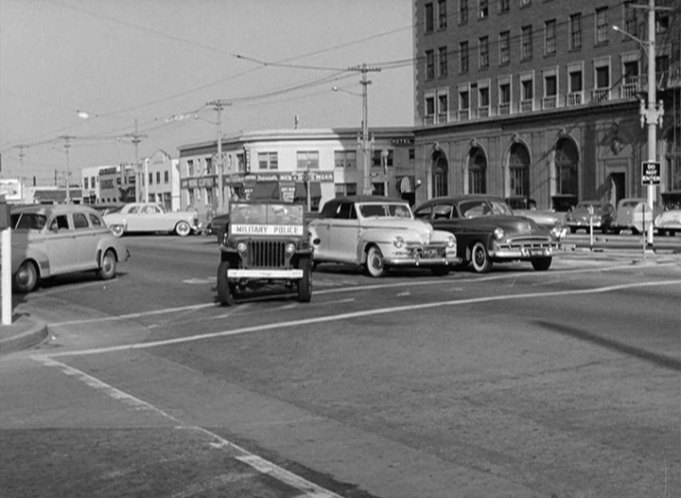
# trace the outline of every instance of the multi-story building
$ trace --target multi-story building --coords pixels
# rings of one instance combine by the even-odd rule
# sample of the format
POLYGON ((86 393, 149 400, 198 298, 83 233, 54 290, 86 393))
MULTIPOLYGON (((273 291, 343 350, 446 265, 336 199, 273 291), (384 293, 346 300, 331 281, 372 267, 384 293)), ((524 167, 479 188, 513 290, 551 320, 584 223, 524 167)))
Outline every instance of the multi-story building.
MULTIPOLYGON (((641 165, 647 158, 647 133, 642 124, 640 106, 647 99, 647 1, 606 0, 414 0, 415 105, 415 143, 417 174, 426 187, 418 191, 417 200, 455 193, 487 193, 506 197, 516 195, 533 197, 540 207, 557 207, 584 199, 603 198, 616 202, 619 198, 646 193, 641 181, 641 165)), ((680 125, 681 4, 676 0, 657 0, 655 33, 657 98, 664 103, 664 118, 657 136, 658 159, 662 164, 660 190, 681 189, 680 125)))
POLYGON ((133 165, 118 165, 108 166, 100 168, 98 176, 99 192, 96 204, 106 204, 124 202, 133 202, 136 197, 135 181, 136 179, 135 169, 133 165))
POLYGON ((153 153, 150 157, 144 159, 143 164, 142 181, 140 186, 142 199, 161 204, 166 210, 178 210, 180 206, 179 160, 172 158, 169 154, 164 151, 159 149, 153 153))
MULTIPOLYGON (((209 219, 211 215, 226 211, 227 200, 234 197, 247 198, 257 181, 275 180, 287 186, 291 199, 310 201, 310 210, 318 210, 323 203, 336 196, 362 193, 364 181, 363 153, 358 142, 359 129, 337 129, 309 130, 304 129, 255 131, 224 138, 221 143, 222 161, 217 161, 217 140, 179 147, 181 209, 196 209, 201 218, 209 219)), ((416 186, 412 128, 371 128, 372 141, 370 163, 373 192, 378 195, 400 196, 413 202, 416 186)))

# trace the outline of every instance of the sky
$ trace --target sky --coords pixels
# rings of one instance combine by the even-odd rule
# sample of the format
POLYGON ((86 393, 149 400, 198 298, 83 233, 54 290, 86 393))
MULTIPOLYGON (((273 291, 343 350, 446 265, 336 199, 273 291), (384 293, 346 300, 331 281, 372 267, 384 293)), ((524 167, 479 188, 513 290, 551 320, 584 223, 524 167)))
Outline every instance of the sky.
POLYGON ((160 149, 177 158, 181 146, 216 139, 218 114, 209 103, 219 100, 228 104, 222 112, 222 132, 226 137, 244 131, 293 128, 296 114, 302 128, 360 127, 362 118, 361 73, 347 70, 365 64, 380 71, 368 72, 368 126, 412 126, 414 111, 412 27, 412 0, 0 0, 0 152, 2 156, 1 178, 22 178, 40 185, 54 185, 56 176, 62 184, 67 166, 76 182, 83 167, 135 162, 134 134, 139 134, 139 158, 145 158, 160 149))

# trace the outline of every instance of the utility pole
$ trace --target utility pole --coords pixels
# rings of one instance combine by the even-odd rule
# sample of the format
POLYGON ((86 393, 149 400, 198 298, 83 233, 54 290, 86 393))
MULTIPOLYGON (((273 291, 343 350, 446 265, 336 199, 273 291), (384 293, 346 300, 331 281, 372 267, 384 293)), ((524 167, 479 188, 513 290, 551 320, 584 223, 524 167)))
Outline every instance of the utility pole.
POLYGON ((221 212, 224 206, 223 166, 222 155, 222 110, 227 106, 231 105, 230 102, 223 100, 217 100, 206 103, 207 105, 211 105, 217 113, 217 140, 216 138, 217 146, 216 166, 218 186, 217 193, 217 208, 218 212, 221 212))
POLYGON ((142 182, 144 182, 146 199, 143 200, 148 200, 148 181, 146 172, 140 172, 139 149, 139 145, 141 141, 141 138, 145 138, 148 136, 139 133, 138 126, 138 120, 134 119, 134 132, 124 135, 131 138, 131 142, 135 145, 135 170, 136 178, 143 181, 136 182, 136 199, 138 202, 142 202, 142 182))
POLYGON ((65 141, 64 146, 66 157, 66 170, 65 174, 66 186, 65 203, 69 204, 71 202, 70 189, 70 163, 69 150, 71 146, 69 141, 74 137, 70 135, 63 135, 59 137, 65 141))
POLYGON ((362 72, 362 79, 360 83, 362 87, 363 113, 362 126, 362 135, 360 140, 363 156, 363 193, 370 196, 373 190, 371 182, 371 175, 370 152, 374 140, 369 138, 368 123, 368 86, 372 82, 367 78, 368 72, 380 72, 381 69, 377 67, 368 67, 366 63, 361 64, 363 65, 349 68, 349 70, 362 72))

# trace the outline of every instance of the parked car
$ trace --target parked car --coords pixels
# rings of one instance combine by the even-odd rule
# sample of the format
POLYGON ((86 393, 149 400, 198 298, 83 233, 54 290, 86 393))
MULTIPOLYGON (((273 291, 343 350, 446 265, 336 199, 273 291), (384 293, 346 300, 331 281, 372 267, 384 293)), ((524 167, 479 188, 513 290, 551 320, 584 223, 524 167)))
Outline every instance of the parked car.
POLYGON ((614 206, 607 202, 596 200, 580 201, 567 215, 566 222, 572 234, 576 233, 579 229, 583 229, 588 233, 591 227, 599 230, 606 235, 611 228, 614 221, 616 212, 614 206))
POLYGON ((128 250, 123 242, 113 236, 97 211, 84 205, 36 205, 15 209, 11 212, 12 234, 12 261, 13 291, 20 293, 27 293, 33 291, 43 279, 68 273, 93 270, 100 279, 107 280, 115 277, 118 262, 127 260, 129 256, 128 250))
POLYGON ((313 249, 313 257, 315 265, 322 263, 347 263, 363 266, 371 277, 383 277, 391 267, 428 267, 435 275, 445 275, 461 260, 456 256, 457 238, 449 233, 433 229, 432 225, 426 221, 415 219, 408 203, 404 200, 375 196, 349 196, 330 200, 323 207, 318 217, 309 222, 309 231, 313 249))
POLYGON ((663 235, 667 234, 672 236, 681 231, 681 190, 665 192, 661 194, 662 200, 662 211, 655 219, 655 226, 659 234, 663 235))
POLYGON ((240 201, 230 203, 230 219, 227 234, 220 246, 220 261, 217 274, 217 289, 219 304, 227 306, 234 304, 236 297, 247 290, 274 283, 279 283, 297 290, 298 301, 310 302, 312 290, 310 273, 312 264, 309 238, 305 228, 305 214, 303 205, 278 201, 240 201))
POLYGON ((551 265, 553 254, 559 243, 560 233, 554 233, 537 225, 535 221, 525 217, 514 215, 507 203, 501 198, 483 195, 462 195, 458 196, 434 198, 423 203, 414 209, 415 216, 432 224, 435 229, 448 231, 456 236, 458 256, 465 265, 472 265, 475 272, 484 273, 491 270, 493 263, 508 262, 518 260, 530 262, 535 270, 547 270, 551 265))
POLYGON ((167 211, 158 203, 125 203, 120 209, 111 211, 102 217, 115 236, 119 237, 126 233, 138 232, 157 232, 174 233, 183 237, 199 230, 198 215, 193 211, 167 211))
POLYGON ((505 199, 506 203, 511 207, 514 215, 526 217, 532 219, 540 226, 549 230, 566 231, 563 227, 565 226, 565 213, 556 212, 554 209, 538 209, 537 204, 535 200, 524 196, 512 196, 505 199))
POLYGON ((630 230, 634 234, 638 234, 646 230, 654 220, 658 210, 657 204, 652 211, 648 207, 647 198, 623 198, 617 203, 616 217, 611 230, 618 235, 623 230, 630 230))
POLYGON ((205 235, 212 235, 216 236, 218 244, 222 243, 224 239, 224 235, 228 232, 229 218, 229 213, 224 213, 213 216, 206 226, 205 235))

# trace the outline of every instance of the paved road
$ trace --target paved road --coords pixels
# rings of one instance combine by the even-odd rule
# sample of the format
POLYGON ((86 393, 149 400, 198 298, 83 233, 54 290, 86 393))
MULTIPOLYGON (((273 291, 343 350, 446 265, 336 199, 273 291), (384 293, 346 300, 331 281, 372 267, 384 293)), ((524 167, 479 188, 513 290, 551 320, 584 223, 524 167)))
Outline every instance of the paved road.
POLYGON ((54 339, 38 349, 4 358, 0 364, 2 399, 0 477, 9 496, 40 495, 50 488, 63 495, 118 496, 486 496, 599 496, 677 496, 681 486, 679 431, 681 424, 679 305, 681 301, 681 260, 672 255, 644 261, 637 256, 574 253, 557 259, 549 272, 533 272, 528 265, 509 265, 483 276, 464 272, 437 279, 417 270, 374 281, 349 268, 323 266, 315 273, 313 302, 305 306, 286 297, 254 296, 229 309, 214 305, 216 248, 198 239, 133 238, 133 258, 121 277, 105 284, 81 279, 60 281, 30 297, 21 305, 49 316, 54 339))

